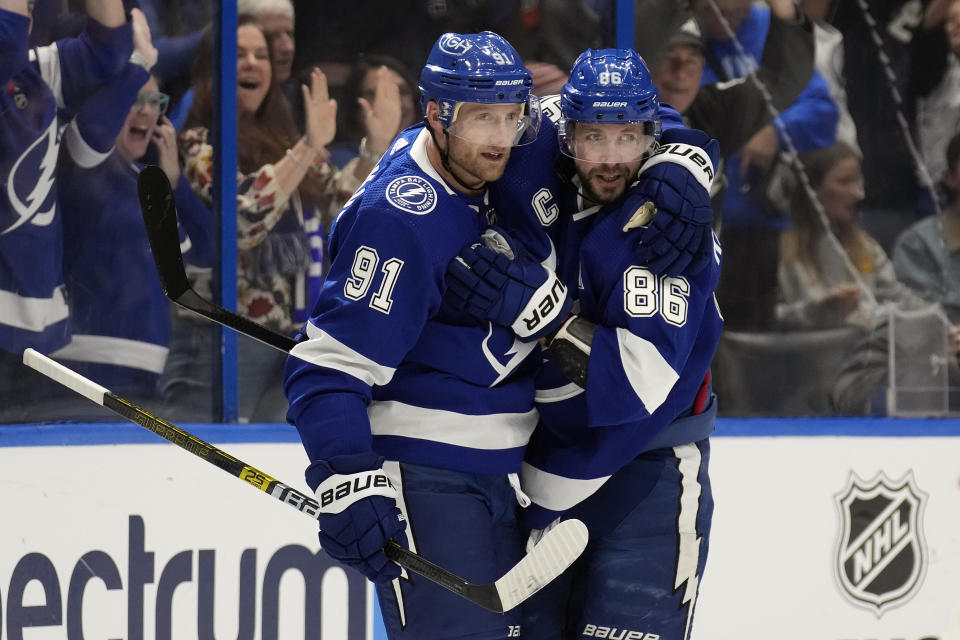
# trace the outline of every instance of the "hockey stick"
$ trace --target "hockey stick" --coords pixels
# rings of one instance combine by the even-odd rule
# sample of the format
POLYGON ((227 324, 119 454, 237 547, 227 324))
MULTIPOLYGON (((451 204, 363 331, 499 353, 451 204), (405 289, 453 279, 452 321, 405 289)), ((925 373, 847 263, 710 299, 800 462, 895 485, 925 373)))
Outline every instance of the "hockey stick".
MULTIPOLYGON (((389 559, 464 598, 493 612, 502 613, 517 606, 559 575, 579 557, 588 542, 587 527, 579 520, 571 519, 561 523, 546 533, 537 545, 517 564, 492 584, 473 584, 392 541, 385 546, 384 552, 389 559)), ((149 430, 316 520, 319 514, 319 505, 315 499, 255 468, 173 424, 151 414, 74 371, 28 347, 23 354, 24 364, 92 401, 149 430)))
POLYGON ((138 179, 138 194, 150 244, 162 288, 166 296, 177 305, 285 352, 289 352, 296 344, 294 340, 286 336, 272 331, 244 317, 229 311, 203 298, 190 286, 184 267, 179 240, 176 208, 172 189, 164 171, 156 166, 147 166, 140 173, 138 179))

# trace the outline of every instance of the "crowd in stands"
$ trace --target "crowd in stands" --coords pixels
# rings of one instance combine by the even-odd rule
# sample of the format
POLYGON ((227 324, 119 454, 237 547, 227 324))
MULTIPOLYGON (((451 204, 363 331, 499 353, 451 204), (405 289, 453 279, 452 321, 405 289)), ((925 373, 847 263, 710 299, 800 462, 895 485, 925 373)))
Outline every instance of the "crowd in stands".
MULTIPOLYGON (((782 404, 790 414, 895 414, 887 388, 904 373, 891 371, 891 323, 904 314, 926 313, 943 320, 943 340, 933 340, 928 366, 945 368, 949 387, 960 386, 960 26, 960 0, 803 0, 799 20, 789 0, 634 0, 634 45, 650 66, 662 100, 720 142, 722 162, 714 187, 715 229, 723 245, 723 270, 717 297, 726 325, 715 374, 722 415, 777 413, 763 402, 752 406, 745 388, 768 388, 785 354, 819 336, 845 336, 807 400, 782 404), (724 392, 737 399, 724 408, 724 392)), ((19 362, 24 347, 36 347, 123 396, 174 420, 218 419, 219 328, 171 305, 159 286, 139 207, 136 176, 145 165, 158 164, 171 182, 179 215, 181 246, 193 288, 212 300, 218 287, 220 229, 213 201, 215 116, 214 2, 205 0, 51 0, 0 0, 0 176, 0 422, 111 418, 32 373, 19 362)), ((536 95, 557 94, 575 57, 587 47, 614 46, 615 4, 612 0, 409 0, 396 2, 285 0, 239 0, 237 38, 237 290, 239 314, 291 337, 305 320, 324 273, 326 236, 335 217, 401 130, 422 120, 416 74, 432 43, 443 32, 497 31, 514 44, 533 73, 536 95)), ((238 396, 241 421, 283 421, 287 405, 280 386, 285 354, 241 336, 238 345, 238 396)), ((793 393, 789 376, 778 381, 785 396, 793 393)))

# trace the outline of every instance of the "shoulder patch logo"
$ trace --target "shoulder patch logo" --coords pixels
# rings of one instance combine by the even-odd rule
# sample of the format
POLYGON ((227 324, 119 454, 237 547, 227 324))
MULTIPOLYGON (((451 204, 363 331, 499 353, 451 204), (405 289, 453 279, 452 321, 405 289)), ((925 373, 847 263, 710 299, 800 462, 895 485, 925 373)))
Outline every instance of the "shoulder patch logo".
POLYGON ((867 483, 852 473, 845 489, 834 497, 840 513, 841 529, 836 551, 835 570, 843 595, 853 604, 872 610, 879 617, 888 609, 901 605, 915 595, 925 575, 927 552, 923 534, 923 509, 928 495, 918 489, 911 472, 899 480, 893 482, 882 472, 867 483))
POLYGON ((386 198, 395 207, 406 212, 418 215, 423 215, 432 211, 436 205, 437 199, 436 191, 429 181, 421 177, 413 175, 407 175, 395 179, 386 187, 386 198))

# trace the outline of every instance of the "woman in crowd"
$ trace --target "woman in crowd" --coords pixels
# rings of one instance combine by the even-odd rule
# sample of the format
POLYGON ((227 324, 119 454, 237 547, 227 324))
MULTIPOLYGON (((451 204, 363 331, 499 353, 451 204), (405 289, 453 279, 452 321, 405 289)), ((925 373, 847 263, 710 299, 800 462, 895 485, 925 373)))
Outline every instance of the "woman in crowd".
POLYGON ((854 325, 870 331, 877 323, 879 305, 891 303, 907 308, 919 308, 925 304, 915 293, 897 279, 892 263, 880 245, 858 222, 859 206, 864 197, 861 159, 857 151, 845 143, 839 143, 801 155, 810 185, 815 192, 817 203, 812 203, 805 189, 798 189, 792 200, 793 227, 781 235, 781 258, 778 276, 781 300, 777 306, 777 318, 782 328, 789 329, 818 329, 854 325))
MULTIPOLYGON (((306 318, 322 278, 324 229, 332 216, 374 165, 371 161, 356 166, 352 173, 339 171, 330 164, 325 146, 334 139, 337 104, 328 97, 325 76, 318 70, 312 71, 309 86, 302 87, 305 121, 301 137, 282 93, 272 80, 270 49, 265 33, 253 18, 241 18, 238 27, 238 83, 237 92, 238 126, 237 222, 238 232, 238 312, 245 317, 292 336, 306 318)), ((182 318, 176 325, 163 381, 164 393, 180 419, 208 415, 212 392, 212 332, 192 319, 182 318), (197 362, 206 363, 206 375, 197 373, 197 362)), ((287 404, 279 384, 286 354, 241 337, 238 345, 239 375, 239 416, 241 420, 283 421, 287 404)), ((211 136, 213 92, 209 63, 210 39, 206 37, 197 58, 201 63, 194 75, 195 97, 179 142, 185 163, 184 173, 196 193, 211 205, 213 173, 211 136)), ((371 104, 366 114, 374 133, 369 142, 373 150, 384 152, 398 128, 399 101, 388 96, 371 104)), ((210 290, 209 276, 194 283, 201 292, 210 290)))

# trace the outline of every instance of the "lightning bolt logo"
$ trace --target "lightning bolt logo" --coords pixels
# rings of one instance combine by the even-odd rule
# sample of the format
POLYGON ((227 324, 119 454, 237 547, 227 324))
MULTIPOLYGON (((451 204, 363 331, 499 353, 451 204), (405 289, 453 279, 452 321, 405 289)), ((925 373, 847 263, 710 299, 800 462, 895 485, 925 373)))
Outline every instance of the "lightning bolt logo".
POLYGON ((389 203, 400 210, 417 215, 423 215, 429 213, 435 208, 437 200, 437 194, 432 184, 423 177, 415 175, 408 175, 396 178, 389 183, 385 192, 386 198, 389 203))
POLYGON ((47 226, 53 221, 55 214, 55 202, 51 202, 49 209, 41 213, 40 209, 47 201, 52 188, 59 145, 57 139, 57 125, 55 117, 44 133, 40 135, 16 161, 7 179, 7 190, 12 207, 17 216, 17 220, 1 232, 0 235, 9 233, 29 222, 37 226, 47 226), (33 190, 21 201, 15 189, 16 178, 22 165, 25 173, 33 168, 27 161, 43 144, 45 148, 36 169, 33 190))
POLYGON ((536 345, 536 342, 525 343, 514 336, 513 343, 508 351, 504 354, 507 358, 506 363, 501 363, 500 359, 494 355, 489 346, 489 341, 492 336, 493 330, 493 323, 488 323, 489 328, 486 336, 483 341, 481 346, 485 357, 498 376, 489 386, 491 387, 497 384, 504 379, 526 358, 536 345))

